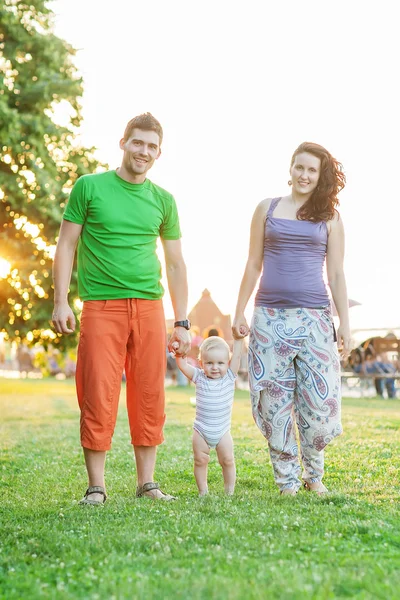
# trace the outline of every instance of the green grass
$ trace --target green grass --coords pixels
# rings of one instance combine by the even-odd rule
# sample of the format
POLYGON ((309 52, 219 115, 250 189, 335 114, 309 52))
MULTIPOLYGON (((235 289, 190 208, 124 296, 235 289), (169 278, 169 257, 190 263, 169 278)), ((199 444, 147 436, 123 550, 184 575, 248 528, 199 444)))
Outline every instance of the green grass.
POLYGON ((399 512, 400 400, 344 399, 343 421, 346 432, 326 449, 326 485, 336 493, 321 499, 302 490, 296 498, 279 496, 273 480, 265 442, 254 425, 246 392, 237 392, 233 421, 238 477, 236 496, 224 497, 221 471, 213 454, 210 469, 210 497, 198 498, 192 473, 191 430, 194 411, 188 400, 195 390, 167 388, 166 442, 158 449, 157 478, 166 490, 180 497, 174 504, 134 499, 135 475, 123 397, 112 451, 107 460, 107 482, 109 499, 103 508, 77 506, 87 484, 79 440, 78 412, 73 383, 52 381, 1 381, 1 411, 0 518, 0 598, 9 600, 25 598, 84 599, 261 599, 328 598, 393 599, 400 597, 400 525, 399 512))

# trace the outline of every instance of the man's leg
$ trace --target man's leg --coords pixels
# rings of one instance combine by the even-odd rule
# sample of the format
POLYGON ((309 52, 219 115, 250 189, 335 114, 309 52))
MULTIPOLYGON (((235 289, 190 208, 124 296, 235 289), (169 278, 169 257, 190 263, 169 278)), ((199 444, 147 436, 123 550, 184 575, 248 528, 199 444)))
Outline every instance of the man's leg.
MULTIPOLYGON (((83 448, 86 467, 88 475, 88 487, 96 486, 100 486, 106 491, 104 474, 106 457, 106 452, 91 450, 87 448, 83 448)), ((103 502, 105 497, 101 494, 95 493, 90 493, 90 500, 97 502, 103 502)))
MULTIPOLYGON (((154 474, 156 459, 157 446, 134 446, 134 450, 137 474, 137 483, 138 487, 142 487, 145 483, 154 482, 154 474)), ((151 490, 151 492, 147 492, 147 495, 151 495, 155 497, 161 497, 162 493, 158 490, 151 490)))
POLYGON ((395 383, 395 379, 391 378, 389 378, 385 380, 386 389, 388 394, 388 398, 391 399, 396 398, 396 392, 395 383))
MULTIPOLYGON (((81 414, 81 441, 83 448, 89 483, 89 487, 100 486, 105 489, 104 472, 106 452, 110 447, 116 420, 127 338, 129 334, 128 327, 126 301, 120 301, 95 301, 85 302, 81 320, 81 327, 76 376, 77 393, 81 414)), ((90 495, 90 501, 103 501, 104 496, 94 493, 90 495)))
MULTIPOLYGON (((163 440, 163 427, 165 419, 165 408, 164 377, 166 366, 166 339, 165 320, 162 302, 139 299, 131 299, 130 304, 130 319, 132 332, 128 343, 125 369, 127 384, 127 405, 132 443, 134 449, 137 471, 137 485, 141 488, 144 484, 154 482, 154 475, 157 447, 163 440)), ((144 495, 162 499, 164 494, 156 489, 146 491, 144 495)))
POLYGON ((382 378, 375 378, 374 381, 375 388, 378 396, 383 397, 384 383, 384 379, 382 378))

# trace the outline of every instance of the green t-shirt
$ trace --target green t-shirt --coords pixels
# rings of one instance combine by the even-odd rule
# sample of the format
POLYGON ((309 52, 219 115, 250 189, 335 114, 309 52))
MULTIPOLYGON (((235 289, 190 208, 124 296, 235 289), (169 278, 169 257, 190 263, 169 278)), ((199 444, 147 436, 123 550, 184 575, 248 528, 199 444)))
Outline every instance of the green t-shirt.
POLYGON ((99 300, 131 298, 160 299, 163 295, 164 289, 160 282, 161 276, 161 266, 156 253, 157 239, 175 240, 181 237, 177 208, 173 196, 147 179, 141 184, 132 184, 119 177, 114 170, 105 173, 86 175, 79 178, 72 189, 64 215, 65 220, 83 225, 78 247, 78 283, 79 295, 82 300, 99 300))

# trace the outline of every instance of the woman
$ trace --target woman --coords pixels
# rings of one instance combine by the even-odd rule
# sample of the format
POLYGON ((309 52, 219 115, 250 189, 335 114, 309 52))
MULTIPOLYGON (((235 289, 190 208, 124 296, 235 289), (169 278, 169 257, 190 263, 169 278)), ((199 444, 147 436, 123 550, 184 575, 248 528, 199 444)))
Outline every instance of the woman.
POLYGON ((341 382, 337 341, 344 357, 348 354, 350 342, 347 293, 343 268, 344 250, 344 231, 342 221, 337 210, 338 194, 345 184, 345 177, 340 163, 322 146, 305 141, 293 154, 290 169, 291 194, 280 198, 263 200, 257 207, 252 219, 249 256, 240 289, 232 331, 237 340, 250 332, 249 349, 249 381, 253 414, 256 423, 268 442, 275 480, 282 494, 295 495, 301 485, 298 449, 294 428, 294 417, 297 423, 303 467, 302 478, 307 489, 322 495, 328 491, 322 482, 324 471, 324 447, 342 431, 340 418, 341 382), (340 326, 336 335, 331 314, 330 299, 323 278, 323 269, 325 258, 329 284, 340 320, 340 326), (256 297, 251 329, 247 323, 243 312, 262 271, 262 275, 256 297))

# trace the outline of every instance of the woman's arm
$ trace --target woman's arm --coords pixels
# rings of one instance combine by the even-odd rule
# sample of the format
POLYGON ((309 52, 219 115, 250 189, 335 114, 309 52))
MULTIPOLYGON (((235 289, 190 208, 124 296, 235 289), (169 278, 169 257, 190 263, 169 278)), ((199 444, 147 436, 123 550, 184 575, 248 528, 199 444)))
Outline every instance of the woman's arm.
POLYGON ((253 292, 262 270, 263 260, 265 220, 267 212, 271 199, 268 199, 261 202, 257 207, 254 213, 251 224, 249 253, 245 271, 242 279, 238 297, 235 315, 232 327, 233 336, 236 340, 245 337, 249 331, 249 327, 245 318, 244 313, 248 300, 253 292))
POLYGON ((351 338, 350 334, 349 313, 347 290, 343 266, 344 261, 345 241, 344 229, 342 220, 338 214, 330 223, 330 231, 328 236, 327 257, 327 272, 329 284, 340 321, 337 337, 338 337, 338 345, 341 350, 341 354, 343 358, 347 357, 350 351, 350 346, 351 338))

